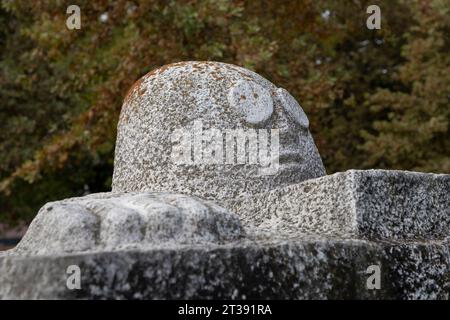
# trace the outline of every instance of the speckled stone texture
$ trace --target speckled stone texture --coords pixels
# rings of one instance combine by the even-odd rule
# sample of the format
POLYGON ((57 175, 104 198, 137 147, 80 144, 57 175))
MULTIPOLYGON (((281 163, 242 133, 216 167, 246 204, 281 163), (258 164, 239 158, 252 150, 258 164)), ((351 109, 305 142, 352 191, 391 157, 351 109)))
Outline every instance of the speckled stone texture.
POLYGON ((0 257, 0 299, 209 299, 213 298, 224 299, 449 299, 450 285, 449 262, 449 245, 442 242, 393 244, 351 240, 306 237, 298 239, 278 240, 247 240, 230 245, 212 246, 188 246, 169 249, 155 249, 89 253, 74 255, 20 257, 16 256, 0 257), (69 265, 78 265, 81 270, 81 290, 69 290, 66 286, 67 276, 66 271, 69 265), (369 290, 366 285, 369 274, 365 273, 370 265, 379 265, 381 269, 381 289, 369 290))
MULTIPOLYGON (((286 90, 279 88, 254 72, 233 65, 216 62, 182 62, 165 66, 151 72, 143 77, 132 87, 123 104, 118 127, 112 188, 119 192, 142 191, 173 191, 215 200, 230 199, 244 195, 250 195, 325 175, 325 170, 318 152, 308 128, 309 122, 300 105, 286 90), (207 151, 193 152, 193 164, 180 164, 173 161, 172 157, 173 147, 184 142, 184 136, 179 135, 174 140, 174 133, 207 131, 216 128, 225 137, 228 130, 279 130, 279 167, 274 174, 266 175, 260 173, 260 164, 253 164, 249 161, 243 164, 226 163, 226 156, 230 156, 245 144, 238 143, 224 152, 222 163, 206 164, 201 158, 207 151), (202 127, 196 130, 195 123, 201 122, 202 127)), ((208 146, 209 141, 207 137, 201 143, 204 148, 208 146)), ((248 160, 250 148, 246 148, 245 155, 248 160)))
POLYGON ((235 212, 246 212, 241 217, 243 224, 284 233, 314 232, 318 234, 376 240, 441 240, 450 236, 450 175, 384 170, 352 170, 331 175, 307 181, 250 197, 232 200, 223 205, 235 212))
POLYGON ((169 193, 100 193, 48 203, 42 207, 38 214, 30 225, 26 234, 17 246, 7 254, 32 255, 40 255, 61 254, 75 252, 98 251, 155 247, 171 247, 179 245, 193 244, 224 243, 244 237, 244 231, 238 217, 212 202, 179 194, 169 193))
MULTIPOLYGON (((378 170, 360 171, 352 170, 270 192, 264 197, 255 197, 253 204, 236 201, 235 205, 250 212, 241 226, 235 215, 205 200, 169 193, 105 193, 51 203, 44 206, 24 240, 16 249, 0 254, 0 299, 207 299, 211 298, 228 299, 450 299, 450 244, 448 236, 448 175, 440 175, 378 170), (210 208, 204 217, 209 221, 203 229, 194 228, 201 220, 196 220, 179 234, 160 229, 164 238, 149 242, 139 228, 122 228, 133 225, 128 213, 108 221, 111 212, 132 210, 143 216, 172 211, 155 209, 169 204, 176 207, 187 216, 205 207, 210 208), (78 265, 81 270, 81 290, 70 290, 66 288, 67 268, 71 265, 78 265), (381 289, 369 290, 366 285, 368 277, 367 268, 373 265, 381 266, 381 289), (83 226, 84 214, 97 216, 101 223, 83 226), (84 234, 84 240, 77 232, 82 229, 94 230, 92 238, 84 234), (60 217, 46 216, 49 207, 60 217), (224 225, 220 232, 210 226, 218 223, 224 225), (91 239, 96 239, 95 245, 80 247, 91 239), (62 226, 65 221, 74 231, 70 231, 62 226), (69 215, 73 215, 77 223, 72 223, 69 215), (276 218, 270 216, 271 212, 278 212, 276 218), (193 230, 202 231, 199 237, 193 230), (302 216, 310 212, 315 215, 302 216), (103 235, 104 227, 108 232, 103 235)), ((165 220, 166 214, 162 214, 153 223, 178 221, 165 220)), ((155 231, 154 226, 143 224, 145 228, 155 231)))
MULTIPOLYGON (((97 194, 48 203, 40 210, 20 244, 14 249, 0 253, 0 299, 248 299, 449 299, 450 291, 450 175, 378 170, 359 171, 353 170, 326 176, 322 162, 308 128, 309 121, 299 104, 289 93, 250 71, 236 66, 213 62, 185 62, 162 67, 141 78, 131 89, 124 102, 118 127, 112 192, 97 194), (227 163, 229 154, 221 154, 207 134, 196 140, 196 133, 213 129, 225 132, 229 130, 279 132, 279 136, 270 136, 271 145, 279 139, 278 169, 270 174, 261 170, 261 163, 227 163), (186 132, 194 133, 193 163, 176 161, 184 158, 173 157, 174 148, 186 132), (81 270, 81 290, 69 290, 66 285, 67 267, 77 265, 81 270), (381 288, 371 290, 367 288, 368 268, 375 265, 381 268, 381 288), (208 162, 212 152, 223 156, 224 162, 208 162)), ((243 154, 249 159, 255 154, 249 143, 243 154)), ((236 160, 239 148, 247 144, 236 139, 236 160)))

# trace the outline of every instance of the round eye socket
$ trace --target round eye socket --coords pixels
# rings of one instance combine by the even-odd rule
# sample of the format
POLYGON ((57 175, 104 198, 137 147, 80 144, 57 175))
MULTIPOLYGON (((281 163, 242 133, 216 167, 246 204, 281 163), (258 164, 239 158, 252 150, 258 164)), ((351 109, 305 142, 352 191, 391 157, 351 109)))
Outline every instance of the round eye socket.
POLYGON ((273 100, 268 90, 257 84, 249 81, 240 81, 231 88, 228 94, 228 102, 242 113, 248 123, 255 124, 259 124, 264 122, 269 119, 273 112, 273 100))
POLYGON ((309 121, 305 113, 302 108, 292 95, 288 91, 283 88, 278 88, 276 92, 277 96, 280 100, 282 105, 285 110, 294 120, 296 122, 301 126, 307 128, 309 127, 309 121))

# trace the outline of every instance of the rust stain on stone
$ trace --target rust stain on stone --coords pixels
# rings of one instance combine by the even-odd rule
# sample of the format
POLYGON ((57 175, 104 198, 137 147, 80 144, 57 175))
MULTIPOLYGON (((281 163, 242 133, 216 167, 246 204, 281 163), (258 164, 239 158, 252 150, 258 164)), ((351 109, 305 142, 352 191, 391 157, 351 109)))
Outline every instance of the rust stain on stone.
POLYGON ((139 89, 141 84, 142 84, 144 77, 142 77, 136 81, 130 88, 127 93, 124 100, 124 103, 126 103, 131 99, 135 92, 139 89))
MULTIPOLYGON (((206 69, 212 70, 211 75, 214 79, 219 81, 224 79, 220 72, 220 66, 218 66, 216 62, 212 61, 184 61, 168 64, 154 69, 144 75, 135 82, 130 88, 127 92, 124 100, 124 104, 127 104, 133 100, 137 95, 141 96, 145 93, 146 89, 141 87, 144 80, 150 77, 157 76, 163 74, 167 70, 176 67, 191 66, 195 70, 199 71, 203 73, 206 69)), ((133 103, 129 103, 130 105, 133 103)))

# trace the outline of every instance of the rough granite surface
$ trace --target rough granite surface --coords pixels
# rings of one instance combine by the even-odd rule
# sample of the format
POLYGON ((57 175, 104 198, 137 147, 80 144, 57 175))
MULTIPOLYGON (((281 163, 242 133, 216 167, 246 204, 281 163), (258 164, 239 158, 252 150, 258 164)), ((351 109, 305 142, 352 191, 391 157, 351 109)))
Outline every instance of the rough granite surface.
POLYGON ((311 236, 295 239, 246 240, 226 245, 178 246, 174 248, 85 253, 81 254, 24 257, 18 256, 0 256, 0 299, 199 299, 421 299, 450 299, 449 246, 443 242, 390 244, 370 242, 361 240, 346 240, 311 236), (69 290, 66 285, 67 277, 66 269, 71 265, 78 265, 81 271, 81 290, 69 290), (367 286, 368 277, 367 270, 370 265, 380 265, 381 284, 379 289, 370 290, 367 286))
POLYGON ((184 62, 165 66, 144 76, 131 89, 124 102, 119 121, 112 192, 96 194, 49 203, 43 206, 16 248, 0 254, 0 299, 373 299, 450 299, 450 176, 400 171, 371 170, 365 171, 352 170, 327 176, 319 154, 309 131, 309 121, 299 104, 289 93, 249 70, 218 62, 184 62), (262 170, 262 164, 249 160, 256 154, 264 159, 260 146, 270 143, 269 167, 278 164, 275 171, 262 170), (67 289, 68 266, 79 266, 81 274, 81 289, 67 289), (369 289, 367 268, 380 267, 381 285, 379 289, 369 289), (271 136, 253 145, 248 138, 256 132, 258 138, 271 136), (233 143, 231 150, 218 148, 220 141, 233 143), (233 134, 249 134, 244 141, 233 134), (239 164, 242 156, 250 161, 239 164), (273 155, 272 146, 279 147, 273 155), (173 154, 184 149, 187 153, 173 154))
POLYGON ((129 249, 155 246, 164 247, 186 244, 222 243, 235 240, 243 237, 244 231, 238 217, 210 201, 206 201, 199 198, 172 193, 100 193, 48 203, 42 207, 38 214, 29 227, 28 231, 18 245, 8 253, 23 255, 44 255, 77 252, 129 249))
POLYGON ((376 240, 442 240, 450 236, 450 175, 387 170, 350 170, 344 172, 306 181, 302 183, 281 188, 250 197, 239 198, 222 204, 233 212, 239 213, 244 226, 254 226, 283 233, 313 232, 318 234, 376 240))
POLYGON ((18 248, 0 254, 0 299, 237 299, 450 299, 450 245, 445 217, 448 208, 447 175, 376 171, 350 171, 301 183, 286 190, 276 190, 257 200, 253 205, 240 203, 239 210, 248 210, 255 215, 244 215, 242 227, 237 216, 209 201, 171 193, 104 193, 50 203, 43 207, 18 248), (69 265, 78 265, 81 271, 81 290, 69 290, 66 285, 69 265), (368 277, 367 268, 374 265, 381 268, 381 289, 369 290, 366 285, 368 277), (372 227, 358 225, 357 214, 373 223, 372 227), (430 220, 424 219, 416 207, 429 213, 430 220), (194 219, 173 219, 173 212, 194 219), (432 199, 427 203, 419 196, 423 191, 432 199), (399 229, 399 217, 406 221, 404 230, 399 229), (301 216, 314 209, 315 224, 310 216, 301 216), (435 226, 435 234, 426 230, 429 223, 435 226), (366 191, 371 201, 356 193, 366 191), (303 203, 306 211, 292 209, 303 203), (254 208, 265 210, 265 214, 258 215, 254 208), (357 238, 383 238, 391 239, 366 240, 357 238), (388 203, 391 207, 380 207, 380 203, 388 203), (269 216, 270 212, 278 214, 276 219, 269 216), (406 199, 412 199, 416 202, 408 205, 406 199), (287 198, 273 198, 277 193, 287 198), (369 205, 363 207, 355 199, 369 205), (168 210, 166 206, 172 206, 178 210, 168 210), (273 203, 274 207, 266 207, 266 203, 273 203))
POLYGON ((165 66, 149 73, 136 82, 124 101, 118 126, 112 189, 119 192, 154 191, 170 191, 199 196, 206 199, 231 199, 241 195, 249 195, 271 190, 276 187, 292 184, 325 175, 325 169, 308 128, 309 122, 300 105, 286 90, 278 88, 270 82, 252 71, 233 65, 216 62, 182 62, 165 66), (194 140, 194 135, 186 142, 186 132, 204 133, 211 129, 218 129, 225 142, 227 132, 241 130, 246 134, 251 130, 262 130, 269 133, 273 129, 279 130, 279 167, 274 174, 260 174, 261 163, 251 163, 248 156, 255 156, 255 151, 244 141, 235 140, 232 148, 218 150, 211 143, 210 136, 204 134, 202 139, 194 140), (174 162, 172 156, 173 148, 182 145, 190 145, 188 141, 204 147, 192 151, 192 164, 174 162), (215 152, 221 152, 222 161, 212 164, 203 158, 215 152), (235 155, 240 147, 245 147, 245 163, 239 163, 235 155), (226 162, 228 156, 235 161, 226 162), (194 125, 201 122, 200 128, 194 125))

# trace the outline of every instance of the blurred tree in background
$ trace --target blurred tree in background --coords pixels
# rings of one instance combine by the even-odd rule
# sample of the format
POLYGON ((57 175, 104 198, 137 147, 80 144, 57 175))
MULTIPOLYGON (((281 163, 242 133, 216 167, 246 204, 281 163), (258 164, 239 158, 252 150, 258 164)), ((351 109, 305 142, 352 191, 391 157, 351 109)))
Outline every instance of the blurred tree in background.
POLYGON ((66 29, 66 9, 73 1, 52 0, 20 1, 2 0, 0 8, 0 125, 2 137, 0 144, 0 221, 11 223, 23 220, 29 221, 44 202, 61 198, 110 189, 117 119, 124 96, 134 81, 151 70, 168 63, 184 60, 217 60, 250 68, 290 91, 300 102, 310 119, 312 132, 329 173, 354 168, 383 168, 443 172, 450 173, 449 149, 450 77, 450 6, 448 0, 331 1, 319 0, 286 1, 204 0, 169 1, 93 0, 76 0, 81 9, 81 30, 66 29), (382 14, 381 30, 367 30, 366 25, 366 7, 371 4, 379 4, 382 14))

